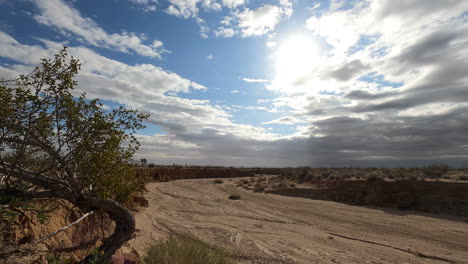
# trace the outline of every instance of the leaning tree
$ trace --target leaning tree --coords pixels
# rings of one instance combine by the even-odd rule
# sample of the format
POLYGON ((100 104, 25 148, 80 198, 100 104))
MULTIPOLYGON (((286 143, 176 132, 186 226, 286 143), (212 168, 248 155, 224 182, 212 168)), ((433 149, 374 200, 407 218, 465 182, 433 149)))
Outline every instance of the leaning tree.
POLYGON ((139 147, 139 143, 134 135, 136 130, 144 128, 143 122, 148 116, 135 110, 130 110, 123 107, 109 111, 104 109, 102 103, 97 99, 92 100, 86 99, 85 94, 77 95, 72 94, 77 82, 74 78, 80 69, 80 62, 67 54, 65 46, 53 59, 43 59, 40 65, 27 75, 20 75, 17 79, 0 82, 0 175, 3 191, 14 191, 19 183, 27 183, 38 187, 35 192, 21 193, 33 197, 57 197, 68 201, 80 208, 82 212, 99 211, 107 213, 116 226, 113 234, 104 240, 99 249, 107 257, 111 256, 122 244, 132 238, 135 228, 135 220, 131 213, 119 204, 132 192, 138 189, 142 184, 134 174, 132 157, 139 147))

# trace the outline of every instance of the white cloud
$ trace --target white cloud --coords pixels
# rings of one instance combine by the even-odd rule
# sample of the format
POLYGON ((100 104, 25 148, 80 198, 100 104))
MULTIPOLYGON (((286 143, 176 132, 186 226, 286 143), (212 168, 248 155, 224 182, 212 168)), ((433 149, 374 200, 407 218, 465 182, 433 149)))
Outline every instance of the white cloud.
POLYGON ((230 28, 219 27, 215 32, 216 37, 222 37, 229 38, 234 36, 236 32, 235 31, 234 29, 230 28))
MULTIPOLYGON (((232 115, 220 108, 213 105, 207 100, 188 99, 177 97, 177 93, 198 90, 207 90, 204 86, 184 78, 176 74, 150 64, 130 65, 106 58, 87 48, 81 47, 70 47, 68 53, 81 60, 82 70, 77 77, 78 85, 76 92, 83 91, 87 93, 88 98, 99 98, 113 101, 150 114, 149 123, 160 126, 168 136, 156 135, 151 138, 164 140, 168 144, 175 143, 171 148, 158 149, 165 142, 154 142, 143 145, 139 154, 154 160, 160 158, 173 162, 178 159, 186 158, 195 153, 198 159, 206 161, 211 159, 210 149, 217 145, 216 155, 218 159, 222 156, 229 158, 239 153, 228 152, 229 147, 238 142, 257 141, 268 142, 280 136, 269 132, 265 129, 253 126, 233 123, 230 119, 232 115)), ((46 58, 51 57, 63 44, 50 41, 42 40, 46 47, 23 45, 5 33, 0 33, 0 56, 9 58, 20 63, 35 64, 39 63, 41 57, 46 58)), ((0 66, 0 78, 29 72, 32 68, 18 65, 11 65, 7 68, 0 66)), ((243 152, 254 151, 247 145, 238 147, 243 152)))
POLYGON ((73 33, 83 39, 88 43, 94 46, 110 48, 116 50, 127 53, 131 51, 135 52, 140 55, 145 56, 159 58, 164 51, 161 46, 155 47, 143 44, 141 39, 134 33, 124 32, 120 34, 110 34, 106 32, 91 19, 82 17, 78 10, 65 3, 60 0, 35 0, 34 2, 40 10, 40 14, 34 16, 34 19, 39 23, 57 28, 63 34, 73 33))
MULTIPOLYGON (((161 127, 165 135, 141 136, 143 147, 138 154, 152 161, 172 164, 172 162, 206 164, 267 166, 328 165, 389 165, 401 166, 431 161, 445 162, 441 157, 453 156, 466 158, 466 148, 459 148, 467 142, 468 82, 466 71, 468 67, 468 25, 465 14, 468 10, 468 1, 452 1, 450 5, 437 0, 415 1, 368 0, 339 6, 334 0, 329 11, 314 11, 307 24, 312 39, 325 40, 330 45, 316 46, 322 59, 300 64, 308 69, 294 78, 281 80, 276 76, 270 80, 241 78, 245 81, 264 83, 266 88, 276 91, 277 98, 257 100, 258 105, 245 106, 223 105, 223 101, 197 100, 178 97, 183 94, 208 88, 162 68, 147 64, 130 65, 106 58, 85 47, 71 47, 69 52, 83 61, 83 69, 78 78, 79 84, 78 91, 86 91, 88 95, 114 101, 151 114, 150 123, 161 127), (232 121, 233 113, 241 111, 265 111, 281 113, 283 117, 262 124, 297 125, 294 132, 288 136, 275 134, 267 128, 238 124, 232 121), (389 156, 393 161, 363 163, 367 158, 389 156), (395 89, 393 82, 401 82, 395 89)), ((21 44, 6 33, 0 33, 0 55, 23 63, 16 65, 5 64, 0 65, 0 79, 15 76, 19 73, 27 73, 42 58, 51 58, 62 44, 41 39, 43 46, 21 44)), ((231 30, 227 35, 243 34, 238 15, 247 10, 258 11, 243 8, 232 12, 228 19, 222 19, 220 25, 231 30)), ((266 19, 270 24, 262 28, 269 31, 267 40, 279 43, 270 50, 274 53, 283 45, 282 34, 271 34, 279 22, 266 19)), ((214 1, 196 1, 196 14, 210 4, 216 10, 214 1)), ((288 16, 287 3, 283 1, 276 7, 281 9, 280 21, 288 16)), ((149 48, 161 48, 162 42, 153 41, 149 48)), ((306 57, 300 50, 294 55, 300 58, 306 57)), ((139 35, 140 42, 147 41, 139 35)), ((75 32, 61 27, 68 33, 75 32)))
POLYGON ((227 26, 230 26, 232 21, 233 21, 234 18, 231 16, 225 16, 220 22, 220 24, 227 26))
POLYGON ((200 35, 203 39, 207 39, 208 38, 208 34, 210 30, 210 28, 208 27, 206 22, 202 19, 198 17, 195 18, 195 19, 200 29, 200 35))
POLYGON ((222 0, 223 5, 229 8, 235 8, 244 4, 245 2, 245 0, 222 0))
POLYGON ((239 93, 239 90, 231 90, 230 92, 231 94, 235 94, 239 93))
MULTIPOLYGON (((257 8, 253 10, 246 8, 241 12, 235 13, 235 18, 239 24, 237 26, 240 30, 241 35, 244 37, 262 35, 273 31, 278 23, 285 19, 289 18, 293 11, 292 7, 292 3, 288 0, 280 0, 279 5, 273 5, 267 4, 257 8)), ((221 23, 227 23, 226 19, 222 19, 221 23)))
POLYGON ((263 122, 262 125, 273 124, 290 125, 296 124, 299 123, 303 123, 305 122, 301 120, 294 117, 289 116, 285 116, 268 122, 263 122))
POLYGON ((256 35, 262 35, 271 31, 274 30, 275 26, 280 22, 281 18, 281 11, 280 7, 272 5, 265 5, 255 10, 245 9, 242 13, 237 14, 237 18, 239 21, 239 27, 241 28, 242 36, 244 37, 256 35))
POLYGON ((197 3, 201 0, 170 0, 168 1, 172 4, 166 9, 166 12, 172 15, 176 16, 180 16, 185 18, 196 17, 198 14, 199 8, 198 10, 197 3))
POLYGON ((207 54, 206 59, 211 60, 212 60, 214 56, 211 54, 209 55, 208 56, 207 54))
POLYGON ((246 78, 242 78, 243 81, 251 83, 264 83, 269 81, 265 79, 258 79, 246 78))
POLYGON ((206 10, 211 11, 211 10, 216 11, 220 11, 222 8, 222 6, 214 0, 169 0, 170 5, 166 10, 167 13, 172 15, 181 17, 186 18, 197 17, 200 10, 199 6, 206 10))
POLYGON ((142 6, 144 11, 147 12, 155 12, 157 9, 156 5, 158 4, 158 0, 129 0, 131 3, 136 4, 142 6))

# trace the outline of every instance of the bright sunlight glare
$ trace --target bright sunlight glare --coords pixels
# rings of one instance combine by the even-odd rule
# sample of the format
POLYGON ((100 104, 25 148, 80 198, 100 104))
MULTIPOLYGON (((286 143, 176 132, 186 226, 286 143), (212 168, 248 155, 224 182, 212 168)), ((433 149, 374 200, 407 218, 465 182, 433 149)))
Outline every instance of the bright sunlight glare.
POLYGON ((275 54, 275 68, 277 77, 285 81, 294 81, 304 76, 313 71, 314 68, 320 64, 320 56, 319 49, 315 41, 311 38, 304 35, 294 35, 285 39, 279 46, 275 54))

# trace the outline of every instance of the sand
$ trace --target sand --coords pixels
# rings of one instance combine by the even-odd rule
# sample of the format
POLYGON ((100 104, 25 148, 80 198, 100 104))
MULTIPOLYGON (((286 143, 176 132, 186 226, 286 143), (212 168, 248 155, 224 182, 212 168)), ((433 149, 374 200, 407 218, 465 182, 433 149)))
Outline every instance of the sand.
POLYGON ((385 208, 354 206, 340 203, 282 196, 271 194, 257 193, 234 186, 236 179, 229 180, 225 179, 223 184, 215 184, 212 178, 199 180, 180 180, 162 183, 151 183, 147 185, 149 206, 136 213, 137 230, 135 238, 127 244, 141 254, 152 241, 166 238, 171 233, 193 235, 210 243, 231 250, 239 263, 440 263, 468 263, 468 224, 460 217, 430 214, 385 208), (230 194, 240 194, 241 200, 228 200, 230 194))

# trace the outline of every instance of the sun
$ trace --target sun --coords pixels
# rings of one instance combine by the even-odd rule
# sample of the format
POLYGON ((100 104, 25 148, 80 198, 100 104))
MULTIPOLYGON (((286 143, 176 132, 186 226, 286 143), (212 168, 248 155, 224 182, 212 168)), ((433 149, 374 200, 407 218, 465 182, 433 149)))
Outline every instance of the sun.
POLYGON ((286 81, 294 81, 299 79, 313 71, 316 66, 320 64, 320 53, 316 40, 305 35, 297 34, 289 37, 280 43, 275 53, 275 69, 277 77, 286 81))

